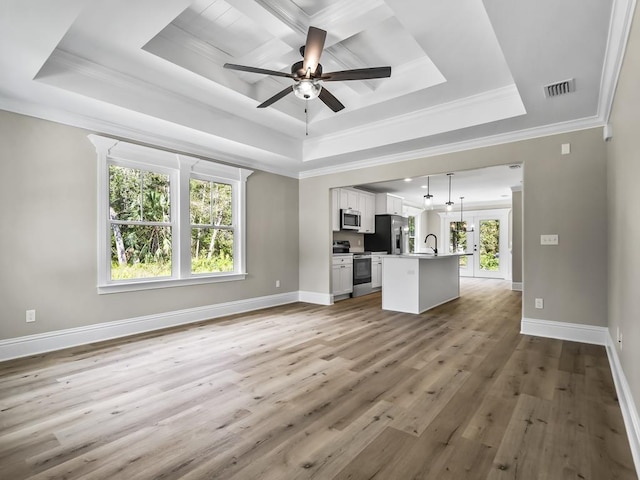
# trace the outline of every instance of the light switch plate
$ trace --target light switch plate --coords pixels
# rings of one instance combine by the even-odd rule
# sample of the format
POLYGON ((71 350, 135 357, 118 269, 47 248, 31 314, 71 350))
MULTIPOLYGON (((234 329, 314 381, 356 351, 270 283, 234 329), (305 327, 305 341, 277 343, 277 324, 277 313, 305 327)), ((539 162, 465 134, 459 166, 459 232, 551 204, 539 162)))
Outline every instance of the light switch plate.
POLYGON ((570 154, 571 150, 570 145, 570 143, 566 143, 561 145, 561 154, 564 155, 570 154))
POLYGON ((540 236, 540 244, 543 245, 558 245, 559 241, 559 238, 557 234, 544 234, 540 236))

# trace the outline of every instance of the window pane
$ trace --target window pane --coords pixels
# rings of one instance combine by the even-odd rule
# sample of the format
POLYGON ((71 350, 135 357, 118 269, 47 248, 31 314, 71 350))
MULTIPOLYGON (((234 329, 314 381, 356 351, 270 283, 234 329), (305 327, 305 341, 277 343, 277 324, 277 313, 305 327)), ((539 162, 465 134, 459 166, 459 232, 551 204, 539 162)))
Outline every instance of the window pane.
POLYGON ((171 275, 171 227, 149 226, 111 224, 111 280, 172 276, 171 275))
POLYGON ((170 222, 170 190, 169 175, 157 173, 156 172, 142 171, 142 188, 143 206, 142 210, 143 216, 142 220, 150 222, 170 222))
POLYGON ((214 205, 214 209, 215 221, 214 225, 218 225, 231 226, 233 221, 232 216, 232 186, 229 184, 217 183, 213 183, 212 192, 212 200, 214 205))
POLYGON ((192 228, 191 233, 191 273, 234 272, 233 249, 233 231, 213 228, 192 228))
POLYGON ((480 268, 483 270, 494 271, 498 271, 500 266, 499 259, 499 230, 500 224, 499 220, 482 220, 480 223, 480 268))
POLYGON ((190 220, 191 224, 206 225, 211 225, 211 188, 212 182, 204 181, 191 178, 190 183, 190 220))
POLYGON ((228 184, 191 179, 190 184, 190 220, 192 225, 232 226, 232 186, 228 184))
POLYGON ((110 208, 110 216, 112 220, 138 221, 142 219, 141 214, 141 185, 140 170, 111 165, 109 167, 109 186, 110 208))
POLYGON ((170 200, 169 179, 168 175, 136 169, 110 165, 109 172, 110 217, 112 220, 137 221, 170 222, 170 200))

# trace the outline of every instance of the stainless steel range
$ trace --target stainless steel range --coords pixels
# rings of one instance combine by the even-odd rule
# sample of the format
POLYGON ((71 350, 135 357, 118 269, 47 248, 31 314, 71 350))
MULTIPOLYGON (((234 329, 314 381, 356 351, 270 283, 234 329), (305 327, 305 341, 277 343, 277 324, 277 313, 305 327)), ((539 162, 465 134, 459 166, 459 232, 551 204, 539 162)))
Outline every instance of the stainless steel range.
POLYGON ((364 252, 362 253, 355 253, 353 259, 353 288, 352 297, 356 297, 369 294, 374 292, 372 285, 372 279, 371 252, 364 252))
MULTIPOLYGON (((350 242, 345 240, 337 240, 333 242, 333 254, 340 254, 353 253, 353 289, 351 295, 353 297, 358 297, 380 291, 380 287, 376 288, 372 287, 372 252, 351 252, 350 242)), ((384 254, 387 252, 376 252, 376 254, 384 254)))

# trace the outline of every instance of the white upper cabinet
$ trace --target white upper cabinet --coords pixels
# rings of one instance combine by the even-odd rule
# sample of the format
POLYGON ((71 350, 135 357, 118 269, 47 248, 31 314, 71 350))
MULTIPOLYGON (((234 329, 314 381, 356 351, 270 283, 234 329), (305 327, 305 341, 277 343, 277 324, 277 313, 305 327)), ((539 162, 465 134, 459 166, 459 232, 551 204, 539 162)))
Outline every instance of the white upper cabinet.
POLYGON ((374 233, 375 229, 375 195, 371 193, 345 188, 336 188, 331 190, 332 207, 332 231, 340 231, 340 209, 351 209, 361 212, 361 227, 357 233, 374 233))
POLYGON ((359 195, 356 191, 348 189, 340 189, 340 209, 347 209, 358 210, 359 202, 359 195))
POLYGON ((375 233, 375 195, 367 192, 359 192, 359 204, 358 209, 361 214, 361 228, 359 229, 359 233, 375 233))
POLYGON ((375 214, 382 214, 403 215, 403 198, 394 195, 382 193, 383 194, 376 194, 376 199, 375 214))

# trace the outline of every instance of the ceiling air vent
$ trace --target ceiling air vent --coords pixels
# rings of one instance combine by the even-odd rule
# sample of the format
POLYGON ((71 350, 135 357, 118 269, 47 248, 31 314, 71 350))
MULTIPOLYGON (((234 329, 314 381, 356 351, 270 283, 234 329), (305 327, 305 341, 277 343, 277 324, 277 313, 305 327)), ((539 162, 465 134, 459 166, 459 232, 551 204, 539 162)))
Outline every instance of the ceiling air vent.
POLYGON ((575 79, 571 79, 544 86, 545 96, 548 98, 562 95, 570 93, 575 91, 575 79))

